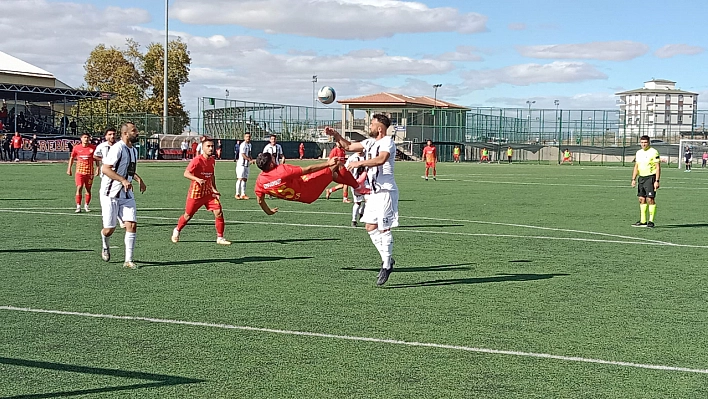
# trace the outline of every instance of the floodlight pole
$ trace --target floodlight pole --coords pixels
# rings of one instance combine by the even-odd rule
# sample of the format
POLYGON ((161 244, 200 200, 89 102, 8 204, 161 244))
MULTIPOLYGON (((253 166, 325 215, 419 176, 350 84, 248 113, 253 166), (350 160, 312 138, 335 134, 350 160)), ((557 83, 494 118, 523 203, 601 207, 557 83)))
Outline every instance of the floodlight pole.
POLYGON ((433 84, 434 92, 434 98, 433 117, 433 132, 437 131, 435 110, 437 107, 437 90, 443 85, 441 84, 435 84, 434 86, 433 84))
MULTIPOLYGON (((169 0, 165 0, 165 28, 164 49, 163 72, 163 134, 167 134, 168 126, 168 42, 169 38, 168 29, 168 4, 169 0)), ((147 129, 147 125, 145 128, 147 129)))

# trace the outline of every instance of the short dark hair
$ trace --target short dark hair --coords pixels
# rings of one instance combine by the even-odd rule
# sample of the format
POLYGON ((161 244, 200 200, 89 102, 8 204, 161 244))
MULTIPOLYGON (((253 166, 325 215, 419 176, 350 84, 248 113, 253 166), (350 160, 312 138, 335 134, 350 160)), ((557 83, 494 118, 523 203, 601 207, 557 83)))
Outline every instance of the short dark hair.
POLYGON ((277 135, 275 134, 271 134, 270 133, 269 138, 277 138, 277 135))
POLYGON ((267 172, 273 168, 270 167, 272 160, 272 154, 270 153, 260 153, 257 158, 256 160, 256 164, 258 168, 265 172, 267 172))
POLYGON ((383 124, 386 128, 387 129, 391 126, 391 122, 389 117, 384 114, 380 113, 372 115, 372 118, 383 124))
POLYGON ((116 132, 117 132, 116 128, 112 126, 108 127, 104 132, 104 135, 111 131, 116 132))
POLYGON ((90 134, 86 132, 85 132, 80 135, 81 137, 86 136, 88 136, 90 139, 90 134))
POLYGON ((644 135, 640 137, 640 141, 644 140, 649 141, 650 141, 650 137, 648 135, 644 135))

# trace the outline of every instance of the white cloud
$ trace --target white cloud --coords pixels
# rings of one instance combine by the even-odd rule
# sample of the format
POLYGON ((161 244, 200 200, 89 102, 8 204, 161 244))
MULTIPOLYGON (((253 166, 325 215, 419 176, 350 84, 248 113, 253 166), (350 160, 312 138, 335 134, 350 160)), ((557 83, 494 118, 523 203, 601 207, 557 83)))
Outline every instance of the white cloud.
POLYGON ((449 7, 430 8, 423 3, 398 0, 325 0, 310 1, 276 0, 247 0, 243 1, 221 0, 176 0, 170 9, 171 15, 185 23, 211 25, 215 24, 238 25, 275 34, 287 34, 332 39, 358 39, 367 40, 391 36, 401 33, 453 32, 466 34, 486 31, 487 17, 476 13, 468 13, 462 14, 456 9, 449 7))
POLYGON ((511 23, 506 27, 510 30, 517 31, 525 30, 527 29, 527 25, 524 23, 511 23))
POLYGON ((654 55, 659 58, 670 58, 679 55, 694 55, 702 53, 705 49, 703 47, 687 45, 688 44, 669 44, 662 47, 655 52, 654 55))
POLYGON ((540 83, 565 83, 599 79, 608 79, 606 75, 590 64, 579 62, 564 62, 557 61, 547 64, 524 64, 514 65, 498 69, 484 70, 474 70, 463 72, 462 76, 465 80, 466 85, 472 90, 487 88, 503 84, 522 86, 540 83))
POLYGON ((532 58, 549 59, 590 59, 616 61, 624 61, 633 59, 643 55, 649 51, 649 47, 645 44, 631 41, 610 41, 608 42, 595 42, 575 44, 556 44, 550 45, 518 46, 517 49, 521 55, 532 58))
POLYGON ((450 61, 454 62, 457 61, 461 62, 468 61, 478 62, 484 60, 481 56, 474 53, 481 51, 475 47, 471 46, 457 46, 455 52, 449 52, 443 53, 439 55, 425 55, 424 58, 429 58, 444 61, 450 61))

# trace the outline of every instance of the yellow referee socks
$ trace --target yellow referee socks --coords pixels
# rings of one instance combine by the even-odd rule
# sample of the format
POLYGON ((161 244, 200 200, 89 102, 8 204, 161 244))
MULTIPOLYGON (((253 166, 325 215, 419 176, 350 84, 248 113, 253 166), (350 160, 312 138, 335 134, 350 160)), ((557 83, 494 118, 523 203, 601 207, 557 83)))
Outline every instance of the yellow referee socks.
POLYGON ((647 222, 646 213, 648 205, 649 204, 643 203, 645 204, 640 204, 640 221, 641 223, 645 223, 647 222))
POLYGON ((654 219, 656 211, 656 204, 650 204, 649 206, 648 204, 649 216, 649 221, 653 223, 654 219))

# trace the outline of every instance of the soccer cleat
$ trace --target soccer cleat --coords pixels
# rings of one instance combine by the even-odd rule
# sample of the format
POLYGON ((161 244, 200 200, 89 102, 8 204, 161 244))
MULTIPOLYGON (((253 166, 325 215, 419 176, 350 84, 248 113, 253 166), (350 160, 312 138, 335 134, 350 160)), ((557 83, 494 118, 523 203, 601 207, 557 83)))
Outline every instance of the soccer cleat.
POLYGON ((81 206, 77 204, 76 207, 75 213, 80 213, 81 211, 81 206))
POLYGON ((249 200, 250 198, 246 195, 242 195, 240 199, 243 200, 249 200))
POLYGON ((174 243, 178 243, 180 239, 180 231, 176 230, 178 229, 176 227, 173 231, 171 238, 171 241, 174 243))
POLYGON ((634 227, 647 227, 647 223, 644 223, 640 221, 637 222, 631 225, 634 227))
POLYGON ((436 181, 436 177, 433 177, 433 180, 436 181))
POLYGON ((223 237, 217 237, 216 242, 217 244, 222 245, 231 245, 231 242, 227 240, 223 237))
POLYGON ((90 213, 90 209, 88 205, 84 205, 84 211, 88 213, 89 211, 90 213))
POLYGON ((329 190, 330 189, 326 190, 326 199, 329 200, 331 195, 331 191, 329 190))
POLYGON ((351 223, 351 227, 358 227, 358 223, 356 221, 352 221, 351 223))
POLYGON ((125 263, 124 261, 123 267, 131 269, 138 269, 139 267, 132 261, 126 261, 125 263))
POLYGON ((428 181, 428 177, 425 177, 425 181, 428 181))
POLYGON ((352 201, 348 198, 343 198, 342 202, 345 203, 352 203, 352 201))
POLYGON ((395 263, 395 259, 391 258, 390 268, 388 269, 383 268, 383 263, 381 269, 378 275, 376 285, 380 286, 386 283, 390 275, 393 271, 395 263))
POLYGON ((649 221, 648 223, 647 221, 646 227, 650 228, 654 228, 655 226, 655 224, 653 222, 649 221))
POLYGON ((102 251, 101 255, 102 259, 106 262, 109 262, 110 260, 111 255, 110 254, 110 249, 108 248, 103 248, 102 251))
POLYGON ((234 197, 235 199, 240 200, 241 198, 239 194, 236 194, 234 197))

